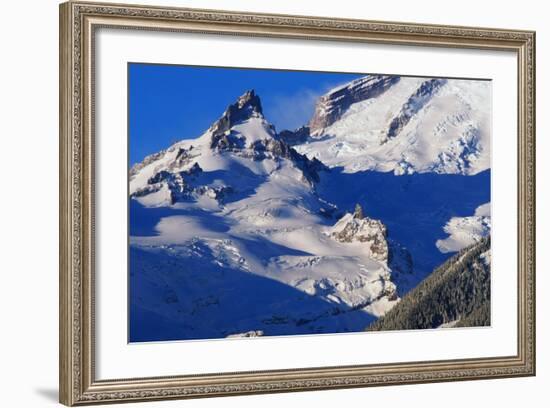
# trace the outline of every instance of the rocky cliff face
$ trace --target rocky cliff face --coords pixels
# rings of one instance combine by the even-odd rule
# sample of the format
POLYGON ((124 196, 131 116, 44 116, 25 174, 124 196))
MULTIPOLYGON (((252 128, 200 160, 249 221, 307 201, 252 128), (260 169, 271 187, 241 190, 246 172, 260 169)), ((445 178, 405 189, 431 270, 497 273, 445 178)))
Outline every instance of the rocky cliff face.
POLYGON ((322 96, 317 102, 314 114, 309 123, 310 133, 315 135, 322 131, 325 127, 329 126, 338 120, 352 104, 369 99, 374 98, 383 93, 393 85, 399 81, 400 77, 394 76, 372 75, 357 79, 342 87, 337 88, 322 96))
POLYGON ((430 80, 423 82, 413 95, 411 95, 407 101, 402 107, 398 114, 394 117, 390 124, 386 137, 382 141, 384 142, 391 138, 396 137, 409 122, 413 116, 423 108, 427 103, 447 81, 444 79, 430 79, 430 80))
POLYGON ((216 147, 219 137, 231 129, 235 125, 252 117, 263 117, 263 112, 260 99, 256 94, 254 90, 248 90, 238 98, 236 102, 228 106, 228 107, 223 114, 209 129, 212 134, 212 142, 211 147, 216 147))
POLYGON ((179 201, 195 197, 205 196, 216 200, 221 203, 226 196, 233 191, 231 187, 223 185, 219 186, 214 186, 202 185, 197 180, 198 176, 204 172, 196 161, 191 167, 185 170, 172 172, 164 170, 161 170, 147 180, 147 184, 133 192, 130 196, 132 198, 144 197, 150 194, 159 193, 164 191, 172 205, 179 201))
POLYGON ((259 119, 264 126, 266 133, 270 136, 275 136, 275 130, 273 126, 264 119, 260 98, 256 95, 254 90, 249 90, 239 97, 235 103, 229 105, 221 117, 210 127, 208 131, 211 135, 211 140, 210 147, 214 149, 222 150, 241 149, 246 147, 246 138, 234 131, 234 127, 253 118, 259 119))
POLYGON ((320 171, 328 170, 326 166, 317 159, 315 158, 310 159, 306 156, 299 153, 282 140, 278 139, 265 139, 257 141, 252 144, 252 149, 254 160, 262 160, 266 158, 283 158, 292 161, 294 165, 302 171, 303 175, 303 180, 313 184, 320 181, 319 174, 320 171))
POLYGON ((284 130, 279 133, 279 138, 290 146, 292 146, 304 143, 309 139, 310 133, 310 128, 307 126, 303 126, 299 128, 294 130, 284 130))

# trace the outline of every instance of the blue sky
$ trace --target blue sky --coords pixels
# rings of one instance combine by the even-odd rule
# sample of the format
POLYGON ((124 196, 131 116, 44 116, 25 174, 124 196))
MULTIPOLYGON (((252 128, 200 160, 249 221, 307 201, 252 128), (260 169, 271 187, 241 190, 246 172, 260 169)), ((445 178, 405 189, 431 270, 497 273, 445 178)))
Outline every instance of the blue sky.
POLYGON ((130 165, 137 163, 147 155, 168 147, 178 140, 195 138, 201 135, 223 112, 239 96, 249 89, 254 89, 260 97, 266 119, 275 125, 278 131, 285 129, 292 129, 307 123, 313 111, 315 100, 331 88, 359 77, 361 75, 334 73, 226 68, 220 68, 130 63, 129 68, 129 157, 130 165))

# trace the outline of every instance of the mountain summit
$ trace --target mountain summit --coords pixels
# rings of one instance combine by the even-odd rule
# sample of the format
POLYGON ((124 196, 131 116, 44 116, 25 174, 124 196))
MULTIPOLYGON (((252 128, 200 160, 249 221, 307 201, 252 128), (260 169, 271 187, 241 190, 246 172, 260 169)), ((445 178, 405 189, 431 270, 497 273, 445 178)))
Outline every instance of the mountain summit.
MULTIPOLYGON (((260 98, 256 95, 254 90, 248 90, 238 98, 236 102, 228 106, 221 118, 214 123, 209 130, 212 132, 213 136, 216 136, 228 131, 234 126, 253 117, 258 118, 263 118, 263 113, 260 98)), ((215 142, 213 137, 213 139, 213 145, 215 142)))

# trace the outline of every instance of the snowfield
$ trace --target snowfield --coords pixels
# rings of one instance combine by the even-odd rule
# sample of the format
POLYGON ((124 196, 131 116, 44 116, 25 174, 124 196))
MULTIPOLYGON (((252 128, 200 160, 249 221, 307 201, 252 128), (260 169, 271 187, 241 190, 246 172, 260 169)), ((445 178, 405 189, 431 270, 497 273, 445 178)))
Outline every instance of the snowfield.
POLYGON ((456 252, 479 241, 481 238, 490 234, 491 226, 490 202, 478 207, 473 216, 463 217, 454 217, 444 226, 444 231, 449 234, 449 237, 436 242, 436 245, 442 253, 456 252))

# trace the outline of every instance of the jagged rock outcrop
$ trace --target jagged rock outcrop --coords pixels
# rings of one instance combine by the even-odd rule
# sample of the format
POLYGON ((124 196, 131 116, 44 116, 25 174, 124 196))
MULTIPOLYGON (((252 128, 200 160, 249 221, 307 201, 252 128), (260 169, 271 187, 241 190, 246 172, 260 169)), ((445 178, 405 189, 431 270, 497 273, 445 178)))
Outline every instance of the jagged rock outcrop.
POLYGON ((229 105, 223 114, 209 129, 211 136, 211 140, 210 147, 220 150, 226 150, 243 149, 246 145, 246 140, 242 136, 232 130, 233 127, 252 118, 256 118, 261 119, 267 133, 273 136, 275 135, 275 128, 264 119, 260 98, 256 95, 254 90, 249 90, 239 97, 234 104, 229 105))
POLYGON ((299 128, 294 130, 285 130, 281 131, 278 135, 280 139, 290 146, 301 144, 306 142, 310 136, 310 128, 307 126, 303 126, 299 128))
POLYGON ((220 134, 229 130, 235 125, 252 117, 263 117, 263 112, 260 99, 256 94, 254 90, 248 90, 238 98, 236 102, 228 106, 221 117, 208 129, 214 134, 220 134))
POLYGON ((375 75, 369 75, 353 81, 346 85, 335 89, 320 98, 316 105, 314 114, 309 123, 309 126, 311 135, 315 135, 323 129, 337 121, 346 111, 352 104, 379 96, 401 79, 397 76, 375 75))
POLYGON ((138 189, 130 195, 133 197, 142 197, 159 191, 164 187, 166 188, 170 198, 170 202, 173 204, 180 199, 184 197, 189 197, 193 192, 200 195, 207 194, 213 198, 219 198, 224 194, 228 192, 223 189, 216 191, 216 189, 206 189, 201 186, 195 187, 191 183, 203 171, 199 164, 195 162, 191 167, 185 170, 173 172, 165 170, 160 170, 148 179, 146 186, 138 189))
POLYGON ((353 214, 347 213, 336 223, 331 232, 331 236, 338 241, 344 243, 361 242, 366 244, 366 248, 372 258, 381 261, 387 261, 389 253, 387 237, 387 227, 379 220, 373 219, 365 216, 360 205, 357 205, 353 214))
POLYGON ((282 140, 276 139, 262 139, 254 142, 251 147, 254 154, 253 158, 256 160, 262 160, 266 158, 281 159, 281 158, 290 160, 302 171, 304 179, 305 180, 312 184, 320 181, 319 172, 321 171, 328 170, 326 166, 318 160, 316 158, 310 159, 306 156, 299 153, 282 140))
POLYGON ((129 175, 130 177, 134 176, 139 173, 140 170, 163 157, 166 153, 166 150, 161 150, 161 151, 151 154, 147 156, 140 162, 135 164, 131 167, 129 171, 129 175))
POLYGON ((429 79, 431 80, 424 81, 413 95, 411 95, 398 114, 391 122, 386 136, 383 138, 382 143, 397 136, 401 131, 409 122, 414 115, 423 108, 426 104, 448 80, 445 79, 429 79))
MULTIPOLYGON (((428 78, 395 78, 373 75, 329 92, 313 121, 322 131, 306 128, 278 133, 264 116, 259 96, 250 90, 234 101, 211 127, 195 139, 186 137, 131 169, 130 186, 130 241, 131 287, 140 289, 129 294, 131 320, 155 329, 145 334, 130 328, 130 341, 155 341, 325 333, 341 333, 361 330, 393 309, 444 256, 434 244, 434 231, 439 231, 451 214, 463 214, 463 207, 486 199, 484 190, 491 175, 467 178, 416 174, 401 178, 390 175, 432 172, 472 174, 484 169, 483 138, 490 134, 490 116, 484 110, 491 86, 449 80, 449 86, 421 86, 428 78), (391 141, 380 145, 393 120, 396 124, 391 141), (407 114, 415 108, 416 98, 428 101, 407 121, 407 114), (371 196, 367 211, 354 203, 371 196), (468 195, 456 201, 457 193, 468 195), (384 221, 369 218, 375 214, 384 221)), ((423 304, 437 313, 423 316, 414 309, 409 317, 422 316, 419 326, 423 323, 469 325, 486 324, 491 301, 482 298, 471 311, 444 310, 438 296, 443 295, 455 302, 472 293, 448 290, 462 285, 486 292, 490 283, 484 275, 491 253, 481 253, 480 282, 450 267, 448 277, 434 282, 437 287, 425 287, 430 293, 423 304)), ((211 102, 219 100, 213 92, 211 102)))

